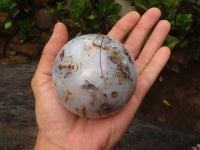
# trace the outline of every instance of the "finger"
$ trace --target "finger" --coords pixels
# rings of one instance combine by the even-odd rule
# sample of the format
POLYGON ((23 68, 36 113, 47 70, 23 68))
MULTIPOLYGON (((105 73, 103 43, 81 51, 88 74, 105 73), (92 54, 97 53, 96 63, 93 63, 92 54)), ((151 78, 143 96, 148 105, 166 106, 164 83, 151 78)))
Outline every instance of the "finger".
POLYGON ((111 30, 108 34, 108 36, 109 36, 119 41, 122 41, 128 33, 132 30, 139 20, 140 16, 136 11, 131 11, 133 12, 130 12, 120 19, 116 24, 111 30))
POLYGON ((135 27, 126 41, 124 45, 129 51, 130 51, 134 58, 136 58, 141 48, 146 37, 152 28, 156 23, 160 17, 161 15, 161 13, 159 9, 157 8, 151 8, 143 15, 138 23, 135 27))
POLYGON ((122 137, 123 133, 127 130, 128 126, 138 109, 142 101, 142 100, 156 79, 158 75, 168 60, 170 56, 170 49, 166 47, 161 47, 153 57, 152 60, 147 67, 143 72, 138 78, 138 81, 135 93, 132 98, 129 102, 120 112, 113 116, 113 121, 111 121, 115 123, 115 132, 111 133, 114 135, 111 138, 117 137, 118 139, 122 137), (123 121, 123 125, 122 123, 123 121))
POLYGON ((53 33, 50 39, 44 48, 43 53, 40 60, 38 67, 37 72, 42 73, 44 75, 52 76, 51 75, 52 69, 54 61, 55 58, 58 52, 68 40, 68 32, 66 27, 62 22, 61 24, 60 22, 55 25, 53 33))
POLYGON ((147 92, 155 81, 157 77, 166 64, 170 56, 171 51, 170 50, 168 47, 161 47, 156 53, 153 57, 151 61, 141 74, 138 77, 138 81, 136 89, 134 96, 135 100, 134 99, 134 103, 137 107, 138 108, 142 100, 146 94, 147 92))
POLYGON ((136 67, 137 65, 138 71, 139 75, 143 70, 148 64, 156 52, 162 45, 166 37, 170 30, 171 26, 169 22, 165 20, 161 20, 156 26, 149 39, 145 45, 143 49, 138 57, 136 63, 136 67))

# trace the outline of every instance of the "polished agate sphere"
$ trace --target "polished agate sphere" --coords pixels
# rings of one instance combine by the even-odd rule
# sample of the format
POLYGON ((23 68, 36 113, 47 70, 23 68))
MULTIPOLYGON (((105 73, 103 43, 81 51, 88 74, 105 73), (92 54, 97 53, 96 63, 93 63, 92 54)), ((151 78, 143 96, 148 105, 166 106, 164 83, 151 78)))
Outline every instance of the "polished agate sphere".
POLYGON ((127 49, 125 49, 121 43, 106 35, 96 34, 88 34, 73 39, 63 46, 63 47, 59 52, 55 60, 52 74, 53 78, 53 82, 56 94, 62 103, 68 110, 77 115, 82 117, 93 118, 100 118, 105 117, 111 115, 120 110, 128 103, 132 96, 134 92, 136 86, 137 78, 136 67, 135 69, 134 61, 127 49))

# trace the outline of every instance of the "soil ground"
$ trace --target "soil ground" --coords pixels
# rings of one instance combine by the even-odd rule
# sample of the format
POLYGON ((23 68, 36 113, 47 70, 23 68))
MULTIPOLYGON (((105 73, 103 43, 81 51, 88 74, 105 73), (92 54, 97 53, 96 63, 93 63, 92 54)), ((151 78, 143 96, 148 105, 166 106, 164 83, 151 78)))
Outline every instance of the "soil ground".
POLYGON ((189 66, 182 72, 178 73, 165 69, 160 75, 160 76, 147 95, 142 104, 141 109, 149 118, 155 119, 180 128, 188 130, 192 130, 200 133, 200 67, 199 69, 200 63, 198 62, 191 62, 189 66))
MULTIPOLYGON (((35 118, 34 107, 34 99, 30 85, 31 79, 35 71, 37 64, 31 64, 18 65, 0 66, 0 93, 1 97, 0 102, 0 150, 32 150, 34 146, 37 134, 37 127, 35 118)), ((140 110, 139 110, 134 118, 131 123, 127 131, 124 135, 120 142, 114 147, 114 150, 161 150, 188 150, 189 147, 194 146, 200 141, 200 135, 196 132, 187 131, 172 127, 166 125, 166 123, 162 123, 158 121, 153 120, 148 117, 140 110)))

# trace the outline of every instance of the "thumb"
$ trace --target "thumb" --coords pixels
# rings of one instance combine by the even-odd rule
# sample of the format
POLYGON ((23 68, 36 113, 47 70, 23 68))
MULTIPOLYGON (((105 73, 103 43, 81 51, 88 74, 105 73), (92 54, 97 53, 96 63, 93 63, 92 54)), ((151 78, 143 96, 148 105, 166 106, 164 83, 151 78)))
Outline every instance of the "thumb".
POLYGON ((44 75, 51 75, 52 69, 54 62, 54 60, 58 52, 64 45, 68 40, 68 32, 66 27, 63 23, 59 22, 55 25, 53 32, 53 33, 50 39, 44 48, 40 61, 38 67, 37 72, 42 73, 44 75))
POLYGON ((32 90, 33 88, 34 93, 36 93, 40 91, 41 85, 45 85, 43 84, 46 83, 51 80, 53 64, 54 64, 54 60, 58 52, 68 40, 68 33, 67 29, 63 23, 57 23, 54 28, 53 34, 48 42, 45 47, 36 71, 34 76, 31 82, 32 90))

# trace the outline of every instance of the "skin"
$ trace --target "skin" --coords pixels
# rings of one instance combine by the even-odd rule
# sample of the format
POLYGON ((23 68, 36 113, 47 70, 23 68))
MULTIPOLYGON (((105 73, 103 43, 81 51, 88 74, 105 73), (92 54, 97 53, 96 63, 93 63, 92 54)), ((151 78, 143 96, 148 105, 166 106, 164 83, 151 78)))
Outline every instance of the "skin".
POLYGON ((130 33, 124 45, 131 53, 135 59, 136 69, 137 67, 138 78, 136 90, 130 101, 123 109, 123 110, 112 116, 101 119, 91 119, 81 118, 72 114, 62 106, 53 89, 52 76, 52 69, 55 58, 58 52, 68 40, 68 32, 64 24, 60 23, 56 24, 52 35, 49 41, 44 48, 38 67, 32 80, 32 87, 35 98, 35 106, 36 118, 39 130, 35 148, 35 150, 74 150, 103 149, 107 150, 112 148, 123 136, 140 105, 145 95, 148 91, 167 62, 170 56, 170 49, 162 46, 163 43, 171 27, 169 22, 165 20, 158 21, 161 15, 160 9, 155 8, 150 8, 142 17, 136 12, 130 12, 122 18, 116 24, 108 34, 110 36, 121 42, 129 32, 130 33), (155 27, 149 39, 143 48, 142 47, 144 41, 149 32, 155 25, 155 27))

